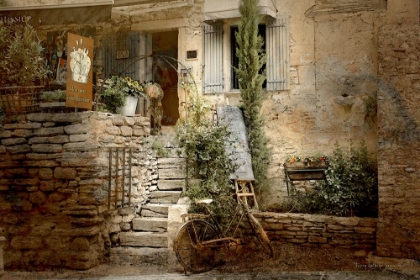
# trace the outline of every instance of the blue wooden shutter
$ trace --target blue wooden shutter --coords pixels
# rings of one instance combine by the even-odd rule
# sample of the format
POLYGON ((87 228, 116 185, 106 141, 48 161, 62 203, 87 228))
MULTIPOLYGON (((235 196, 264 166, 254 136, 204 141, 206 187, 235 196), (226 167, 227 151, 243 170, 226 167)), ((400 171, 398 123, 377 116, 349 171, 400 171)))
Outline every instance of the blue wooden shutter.
POLYGON ((204 24, 204 64, 203 87, 203 93, 219 93, 223 91, 223 24, 218 22, 212 25, 204 24))
POLYGON ((267 91, 284 90, 288 90, 290 83, 289 65, 290 55, 289 23, 289 18, 286 16, 278 18, 267 24, 266 42, 267 64, 266 72, 267 78, 267 91))

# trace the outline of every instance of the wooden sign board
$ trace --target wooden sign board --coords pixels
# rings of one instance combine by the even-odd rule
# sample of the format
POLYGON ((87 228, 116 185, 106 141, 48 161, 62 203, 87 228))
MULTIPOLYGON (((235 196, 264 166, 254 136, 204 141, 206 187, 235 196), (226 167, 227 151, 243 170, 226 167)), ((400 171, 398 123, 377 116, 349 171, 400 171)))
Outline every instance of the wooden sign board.
POLYGON ((66 94, 66 106, 69 107, 82 108, 92 110, 92 93, 93 89, 92 85, 93 67, 93 55, 94 41, 93 39, 70 33, 68 33, 67 50, 67 71, 66 94))
POLYGON ((231 145, 226 145, 227 152, 231 158, 239 167, 230 177, 230 179, 234 179, 250 181, 254 180, 254 175, 252 167, 252 162, 251 155, 249 152, 249 147, 247 139, 246 129, 242 112, 238 107, 232 106, 226 106, 225 105, 216 107, 219 124, 227 126, 227 129, 231 134, 229 141, 231 145))

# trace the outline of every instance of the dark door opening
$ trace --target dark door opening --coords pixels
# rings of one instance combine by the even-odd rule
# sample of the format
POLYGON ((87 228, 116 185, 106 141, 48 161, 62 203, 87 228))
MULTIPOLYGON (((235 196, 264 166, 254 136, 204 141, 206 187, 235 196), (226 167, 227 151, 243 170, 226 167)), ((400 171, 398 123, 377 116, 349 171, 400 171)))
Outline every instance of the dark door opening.
POLYGON ((178 53, 178 31, 170 31, 166 32, 152 33, 152 50, 154 55, 153 64, 153 81, 160 84, 164 93, 162 101, 163 112, 162 125, 175 125, 179 117, 178 79, 178 75, 177 71, 178 67, 177 63, 178 53), (169 57, 175 59, 165 59, 158 56, 169 57), (167 63, 171 63, 171 66, 167 63))

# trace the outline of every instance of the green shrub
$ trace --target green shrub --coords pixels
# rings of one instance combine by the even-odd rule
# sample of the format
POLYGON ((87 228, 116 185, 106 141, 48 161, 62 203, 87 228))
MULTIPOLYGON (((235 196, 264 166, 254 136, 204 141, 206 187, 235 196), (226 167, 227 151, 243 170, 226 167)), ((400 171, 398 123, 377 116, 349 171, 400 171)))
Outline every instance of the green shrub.
POLYGON ((29 22, 11 24, 0 21, 0 86, 31 86, 46 78, 49 72, 43 58, 43 54, 44 50, 37 32, 29 22))
MULTIPOLYGON (((211 198, 214 202, 209 206, 222 224, 230 214, 234 206, 234 199, 224 199, 232 194, 232 188, 229 177, 234 171, 234 166, 225 149, 229 134, 226 127, 216 124, 210 116, 212 107, 206 101, 202 96, 198 94, 194 86, 187 83, 181 84, 188 93, 188 104, 185 105, 184 117, 180 118, 177 125, 177 137, 186 157, 189 178, 199 180, 189 180, 195 182, 200 181, 200 183, 190 184, 185 194, 193 201, 198 199, 211 198)), ((189 212, 200 213, 204 210, 192 203, 189 212)))
POLYGON ((344 152, 337 144, 333 156, 329 157, 329 165, 326 171, 326 181, 318 181, 314 189, 309 195, 297 198, 299 205, 294 207, 305 213, 322 214, 342 216, 377 216, 378 200, 378 184, 377 167, 366 147, 363 141, 359 147, 351 146, 349 153, 344 152))

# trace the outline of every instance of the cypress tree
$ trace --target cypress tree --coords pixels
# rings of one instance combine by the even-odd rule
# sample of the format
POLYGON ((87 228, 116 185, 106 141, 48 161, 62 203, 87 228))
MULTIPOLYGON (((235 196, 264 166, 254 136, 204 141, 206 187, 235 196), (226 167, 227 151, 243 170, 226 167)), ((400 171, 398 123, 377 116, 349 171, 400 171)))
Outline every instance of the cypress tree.
POLYGON ((237 43, 236 50, 236 54, 239 60, 238 68, 235 69, 238 79, 241 96, 245 122, 252 161, 253 170, 256 183, 260 184, 267 178, 267 174, 269 158, 269 151, 267 145, 267 138, 264 131, 264 120, 261 111, 263 99, 262 95, 263 91, 262 86, 265 79, 265 73, 261 73, 261 69, 265 62, 266 58, 262 48, 263 44, 263 38, 258 35, 258 27, 260 19, 257 3, 257 0, 241 0, 240 7, 241 18, 238 24, 238 32, 235 34, 237 43))

